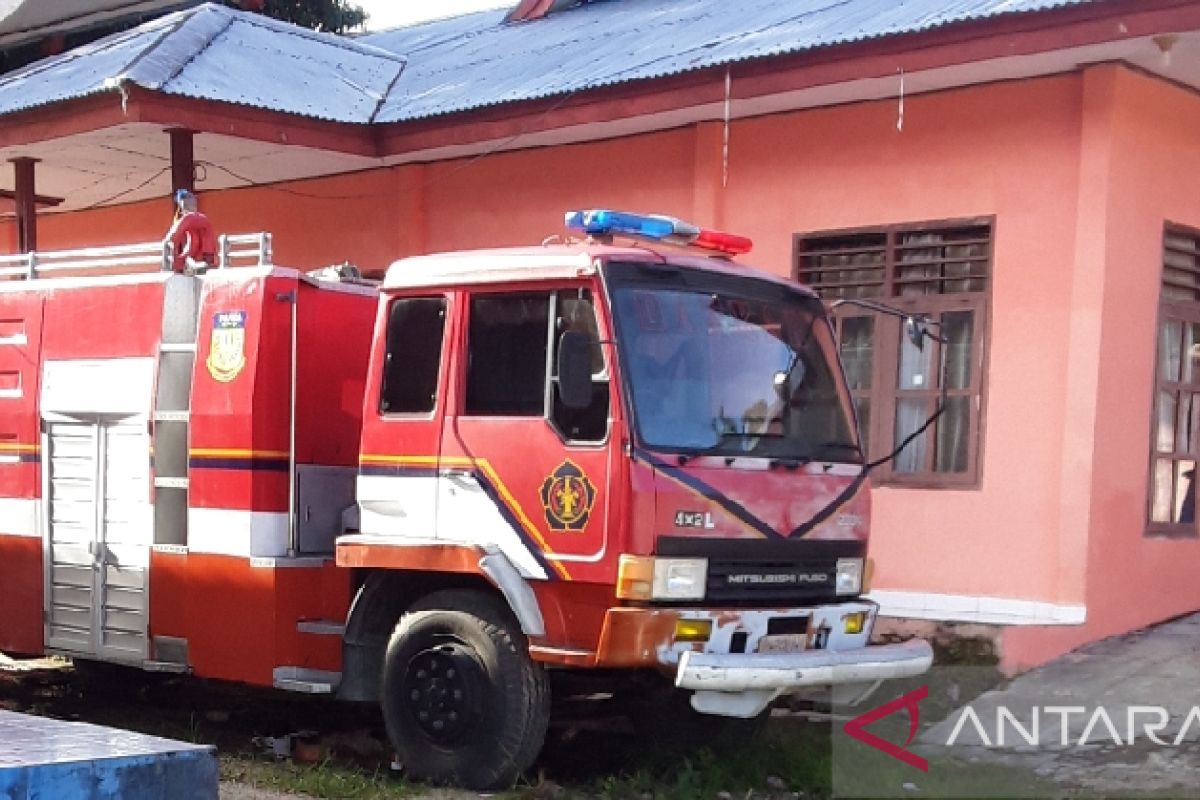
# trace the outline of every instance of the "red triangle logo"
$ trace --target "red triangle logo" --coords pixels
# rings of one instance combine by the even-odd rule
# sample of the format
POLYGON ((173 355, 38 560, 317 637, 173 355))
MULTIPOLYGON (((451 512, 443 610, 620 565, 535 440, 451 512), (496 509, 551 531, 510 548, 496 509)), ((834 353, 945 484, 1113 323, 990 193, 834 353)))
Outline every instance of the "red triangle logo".
POLYGON ((927 760, 906 749, 911 744, 917 733, 919 722, 919 703, 928 697, 929 691, 928 686, 922 686, 917 689, 846 722, 843 727, 844 732, 853 738, 925 773, 929 772, 929 765, 927 760), (866 730, 866 727, 900 710, 908 711, 910 729, 908 737, 903 746, 897 745, 866 730))

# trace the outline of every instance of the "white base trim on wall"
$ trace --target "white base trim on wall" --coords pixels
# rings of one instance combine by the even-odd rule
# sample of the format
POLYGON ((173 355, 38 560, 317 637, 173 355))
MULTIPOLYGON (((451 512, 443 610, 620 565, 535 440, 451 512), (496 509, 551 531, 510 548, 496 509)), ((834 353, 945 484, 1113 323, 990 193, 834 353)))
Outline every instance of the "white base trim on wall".
POLYGON ((1060 605, 1041 601, 982 596, 972 596, 890 590, 875 590, 866 596, 880 605, 880 616, 900 618, 1001 625, 1082 625, 1086 620, 1087 610, 1085 605, 1060 605))

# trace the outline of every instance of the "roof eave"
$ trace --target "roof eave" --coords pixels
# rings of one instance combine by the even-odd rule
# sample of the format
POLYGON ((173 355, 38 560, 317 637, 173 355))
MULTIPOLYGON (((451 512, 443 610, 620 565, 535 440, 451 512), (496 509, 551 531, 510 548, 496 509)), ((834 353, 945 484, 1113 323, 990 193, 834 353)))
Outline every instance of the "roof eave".
POLYGON ((1178 31, 1200 29, 1200 5, 1191 0, 1115 0, 1111 2, 964 22, 910 34, 897 35, 701 69, 665 77, 615 83, 576 92, 463 110, 436 116, 380 124, 379 129, 380 152, 384 157, 402 158, 415 153, 503 141, 566 128, 603 123, 634 116, 665 115, 681 109, 724 103, 726 71, 733 76, 730 100, 741 101, 818 87, 959 65, 1178 31))

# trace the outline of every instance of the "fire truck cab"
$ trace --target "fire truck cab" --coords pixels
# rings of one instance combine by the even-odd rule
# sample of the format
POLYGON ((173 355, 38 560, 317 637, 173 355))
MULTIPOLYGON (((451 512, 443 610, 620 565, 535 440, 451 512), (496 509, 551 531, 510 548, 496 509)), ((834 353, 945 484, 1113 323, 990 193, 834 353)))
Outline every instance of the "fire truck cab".
POLYGON ((876 606, 863 598, 869 513, 861 447, 831 328, 816 295, 776 276, 734 264, 727 256, 750 247, 745 240, 665 218, 594 211, 568 215, 567 223, 590 236, 581 243, 417 257, 393 264, 383 284, 368 375, 357 493, 357 532, 338 538, 337 562, 364 575, 346 633, 342 690, 382 699, 391 734, 403 753, 422 763, 444 762, 430 773, 472 783, 486 763, 503 782, 526 766, 545 730, 544 675, 555 669, 642 670, 663 673, 701 715, 756 719, 780 694, 843 684, 857 687, 926 670, 932 657, 926 642, 868 647, 876 606), (699 243, 719 258, 652 246, 613 246, 613 235, 670 244, 699 243), (476 685, 513 687, 485 703, 476 685), (472 747, 473 725, 494 731, 472 747), (452 766, 446 754, 460 749, 470 756, 452 766), (448 575, 462 575, 462 588, 446 589, 448 575), (524 749, 496 757, 510 741, 524 749))
POLYGON ((926 642, 869 645, 877 607, 866 598, 869 501, 863 454, 831 327, 819 298, 801 286, 731 261, 749 241, 662 217, 591 211, 567 215, 586 240, 566 244, 414 257, 392 264, 381 287, 272 266, 265 237, 251 266, 193 276, 164 273, 58 278, 1 265, 0 341, 0 539, 0 649, 64 654, 380 703, 391 739, 411 775, 480 789, 510 784, 540 752, 549 718, 551 677, 586 674, 640 687, 636 709, 664 718, 673 698, 687 698, 677 725, 759 719, 779 696, 829 687, 869 688, 882 680, 925 672, 933 658, 926 642))

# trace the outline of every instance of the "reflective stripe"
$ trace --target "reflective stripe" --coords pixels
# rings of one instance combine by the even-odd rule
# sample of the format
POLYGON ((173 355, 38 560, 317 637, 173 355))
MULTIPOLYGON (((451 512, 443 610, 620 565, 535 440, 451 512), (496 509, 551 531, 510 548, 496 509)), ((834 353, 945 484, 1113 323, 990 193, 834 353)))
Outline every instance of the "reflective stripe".
POLYGON ((364 466, 358 480, 358 494, 360 506, 360 528, 363 534, 423 541, 436 540, 498 547, 525 577, 545 579, 551 575, 542 550, 525 535, 521 521, 507 509, 501 497, 474 473, 466 471, 450 476, 435 475, 428 467, 414 467, 411 474, 403 474, 404 467, 380 467, 374 475, 371 467, 364 466), (391 469, 393 474, 378 474, 391 469))
POLYGON ((193 507, 188 511, 188 551, 195 553, 226 555, 248 558, 267 557, 286 557, 288 544, 288 514, 284 512, 267 512, 243 510, 193 507))

